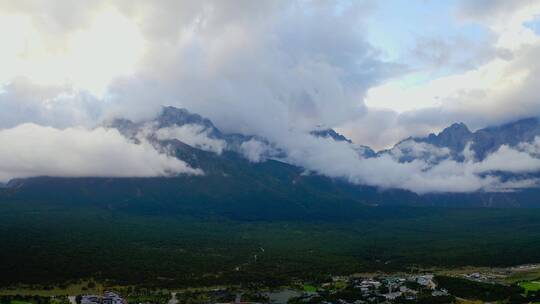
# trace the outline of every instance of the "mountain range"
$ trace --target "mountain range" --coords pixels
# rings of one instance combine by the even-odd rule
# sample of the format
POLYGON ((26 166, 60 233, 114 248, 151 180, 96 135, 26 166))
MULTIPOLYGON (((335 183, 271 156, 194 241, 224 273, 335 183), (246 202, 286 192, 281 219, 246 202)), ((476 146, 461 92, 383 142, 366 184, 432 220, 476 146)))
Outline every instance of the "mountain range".
MULTIPOLYGON (((470 148, 478 160, 483 160, 490 154, 495 152, 502 146, 516 147, 522 143, 530 143, 534 141, 537 136, 540 136, 540 124, 538 118, 527 118, 497 126, 485 128, 472 132, 468 128, 464 123, 455 123, 448 127, 438 134, 432 133, 425 137, 411 137, 404 140, 395 145, 390 151, 401 147, 411 142, 428 144, 440 148, 447 148, 449 151, 449 156, 459 161, 463 161, 463 152, 469 143, 470 148)), ((409 160, 414 157, 407 154, 404 158, 409 160)))
MULTIPOLYGON (((464 161, 463 151, 468 148, 473 152, 476 160, 482 161, 490 154, 495 152, 503 145, 514 148, 523 143, 533 143, 536 137, 540 137, 540 122, 538 118, 526 118, 501 125, 480 129, 472 133, 464 123, 454 123, 437 134, 432 133, 424 137, 409 137, 399 142, 391 148, 379 151, 375 151, 369 146, 354 144, 351 140, 332 129, 319 128, 309 132, 315 137, 326 138, 338 142, 343 142, 353 145, 362 157, 370 158, 387 154, 394 155, 399 151, 399 161, 408 162, 418 159, 428 160, 444 154, 438 161, 449 158, 458 161, 464 161), (425 144, 435 148, 444 149, 444 151, 425 151, 425 153, 418 153, 409 147, 413 144, 425 144)), ((158 146, 183 143, 200 150, 209 150, 211 146, 205 146, 199 142, 194 143, 184 142, 180 139, 172 140, 174 136, 166 136, 162 130, 169 128, 180 128, 184 127, 195 128, 194 132, 209 139, 222 142, 222 148, 242 155, 242 144, 252 141, 256 141, 263 145, 267 154, 264 158, 285 158, 285 152, 276 145, 263 137, 236 133, 223 133, 208 119, 184 109, 172 107, 164 107, 158 117, 150 121, 145 121, 137 123, 123 119, 115 119, 106 126, 117 129, 124 135, 132 139, 136 138, 143 128, 150 126, 159 131, 158 146)))
MULTIPOLYGON (((203 216, 222 216, 247 219, 281 219, 354 218, 363 216, 368 208, 401 205, 416 206, 467 207, 539 207, 540 188, 531 186, 509 191, 436 192, 419 194, 406 189, 388 188, 352 182, 348 179, 315 172, 289 161, 286 148, 260 136, 221 132, 211 120, 183 109, 165 106, 157 118, 148 121, 134 122, 124 119, 116 119, 106 124, 107 128, 114 128, 132 141, 148 140, 159 150, 184 161, 192 167, 201 169, 205 174, 199 176, 181 175, 141 178, 110 178, 102 177, 88 178, 37 177, 11 180, 6 187, 0 189, 0 201, 40 201, 58 204, 90 204, 109 209, 149 213, 176 213, 203 216)), ((377 152, 366 146, 359 145, 332 129, 318 128, 308 133, 314 137, 349 145, 364 159, 387 157, 404 164, 421 161, 432 166, 448 161, 459 163, 482 162, 504 147, 527 153, 533 157, 538 157, 531 149, 540 133, 540 121, 534 117, 471 132, 464 123, 455 123, 437 134, 404 139, 391 148, 377 152)), ((501 172, 495 173, 505 181, 524 174, 501 172)), ((536 178, 540 172, 527 172, 525 176, 536 178)))

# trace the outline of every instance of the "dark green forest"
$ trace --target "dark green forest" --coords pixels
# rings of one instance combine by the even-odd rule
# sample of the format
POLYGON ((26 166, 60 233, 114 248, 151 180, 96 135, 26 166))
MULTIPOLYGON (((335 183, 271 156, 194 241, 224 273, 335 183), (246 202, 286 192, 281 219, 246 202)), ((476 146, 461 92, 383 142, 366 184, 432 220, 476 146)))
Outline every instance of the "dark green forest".
POLYGON ((328 275, 377 270, 405 270, 412 266, 511 265, 538 261, 540 257, 540 209, 480 209, 393 207, 363 207, 362 215, 352 219, 302 220, 243 220, 208 214, 199 216, 174 213, 143 214, 82 204, 41 202, 3 201, 0 205, 0 284, 7 285, 22 283, 55 284, 78 278, 93 278, 119 283, 170 286, 210 285, 224 283, 261 282, 269 286, 285 284, 296 278, 309 279, 315 281, 328 275))

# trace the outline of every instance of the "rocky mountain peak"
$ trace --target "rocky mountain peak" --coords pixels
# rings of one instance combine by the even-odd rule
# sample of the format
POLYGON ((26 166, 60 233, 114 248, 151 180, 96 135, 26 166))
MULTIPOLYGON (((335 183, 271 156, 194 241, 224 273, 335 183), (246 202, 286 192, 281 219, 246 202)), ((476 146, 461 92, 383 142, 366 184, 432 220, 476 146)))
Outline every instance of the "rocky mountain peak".
POLYGON ((315 137, 330 138, 336 141, 344 141, 350 143, 352 143, 352 141, 341 134, 330 128, 326 129, 314 130, 309 133, 315 137))
POLYGON ((158 123, 158 127, 169 127, 175 125, 180 126, 188 124, 195 124, 203 126, 206 128, 217 130, 217 129, 214 125, 209 119, 205 118, 198 114, 189 112, 189 111, 183 108, 178 108, 171 106, 164 106, 159 116, 154 120, 158 123))

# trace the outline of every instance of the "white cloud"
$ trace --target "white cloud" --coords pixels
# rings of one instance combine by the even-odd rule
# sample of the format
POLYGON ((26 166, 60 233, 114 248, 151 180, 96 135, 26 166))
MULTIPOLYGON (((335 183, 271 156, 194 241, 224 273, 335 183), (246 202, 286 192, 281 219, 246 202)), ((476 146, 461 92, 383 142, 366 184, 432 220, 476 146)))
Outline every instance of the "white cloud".
POLYGON ((540 11, 540 3, 536 0, 507 1, 503 0, 468 0, 462 2, 458 10, 458 16, 464 20, 468 21, 477 22, 487 26, 490 29, 498 36, 497 47, 512 50, 516 50, 528 44, 538 41, 538 39, 532 30, 524 26, 524 22, 531 20, 537 17, 540 11))
POLYGON ((223 140, 211 138, 209 135, 209 131, 200 125, 192 124, 162 128, 153 131, 158 140, 169 140, 176 139, 195 148, 220 154, 226 149, 227 143, 223 140))
POLYGON ((416 142, 413 140, 406 140, 401 142, 392 148, 389 152, 392 157, 397 160, 409 158, 418 159, 418 158, 427 160, 429 162, 433 162, 450 156, 450 150, 447 148, 440 148, 430 144, 422 142, 416 142))
POLYGON ((540 171, 540 159, 533 157, 528 153, 516 150, 505 145, 503 145, 495 152, 489 155, 481 162, 475 165, 475 171, 479 173, 493 171, 501 171, 515 173, 519 173, 536 172, 540 171))
POLYGON ((45 7, 36 1, 23 1, 15 3, 5 1, 0 3, 0 34, 3 40, 3 46, 0 50, 0 83, 5 83, 17 77, 25 77, 40 85, 71 85, 77 88, 89 91, 98 96, 105 94, 107 87, 114 77, 133 73, 137 63, 144 52, 145 40, 133 21, 113 7, 101 5, 93 5, 83 4, 75 5, 62 1, 58 7, 52 4, 45 7), (84 17, 87 22, 62 18, 72 13, 84 17), (73 11, 66 8, 73 7, 73 11))
POLYGON ((240 149, 242 153, 249 161, 254 162, 259 162, 263 160, 264 160, 264 155, 268 152, 269 148, 266 144, 258 140, 254 139, 250 139, 250 140, 242 143, 240 147, 240 149))
POLYGON ((168 176, 178 174, 202 174, 201 170, 191 168, 184 162, 159 152, 147 142, 136 144, 129 141, 116 130, 100 128, 94 129, 74 128, 58 129, 31 124, 24 124, 13 128, 0 130, 0 181, 6 182, 14 178, 41 176, 80 177, 88 176, 99 177, 139 177, 168 176))
POLYGON ((521 151, 525 152, 535 157, 540 157, 540 137, 536 136, 532 142, 528 142, 520 143, 517 148, 521 151))
POLYGON ((540 171, 540 160, 524 152, 504 146, 480 162, 475 160, 468 146, 463 152, 465 159, 464 163, 447 158, 433 164, 433 157, 424 153, 434 152, 437 157, 447 156, 447 151, 423 143, 407 142, 408 150, 420 152, 417 156, 427 156, 428 160, 418 158, 408 162, 400 162, 388 152, 373 158, 360 158, 354 149, 354 145, 342 142, 335 142, 330 139, 320 138, 304 139, 300 134, 290 133, 284 149, 288 154, 287 161, 303 167, 310 171, 337 178, 343 178, 353 183, 380 187, 384 189, 397 188, 413 191, 417 193, 444 192, 470 192, 482 190, 489 191, 507 191, 537 185, 539 180, 528 178, 518 178, 511 180, 504 180, 494 174, 495 170, 518 174, 536 172, 540 171))
POLYGON ((78 90, 70 86, 62 85, 39 85, 26 78, 17 78, 0 89, 0 128, 10 128, 25 122, 30 122, 50 126, 62 128, 74 126, 84 126, 88 127, 96 125, 101 115, 102 109, 105 105, 93 95, 87 92, 78 90))

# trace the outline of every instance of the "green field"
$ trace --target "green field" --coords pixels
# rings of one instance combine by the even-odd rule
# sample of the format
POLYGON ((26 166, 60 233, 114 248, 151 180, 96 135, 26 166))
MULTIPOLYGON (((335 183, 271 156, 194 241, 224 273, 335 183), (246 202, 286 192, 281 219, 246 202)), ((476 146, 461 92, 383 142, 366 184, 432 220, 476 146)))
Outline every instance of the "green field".
POLYGON ((540 278, 540 268, 529 269, 531 270, 521 271, 516 271, 507 277, 506 277, 504 281, 509 284, 511 284, 528 281, 534 281, 540 278))
POLYGON ((317 287, 312 285, 304 285, 303 287, 304 291, 309 292, 315 292, 317 291, 317 287))
POLYGON ((525 289, 526 292, 531 291, 539 291, 540 289, 540 282, 538 281, 527 281, 529 282, 525 282, 519 283, 519 286, 525 289))

